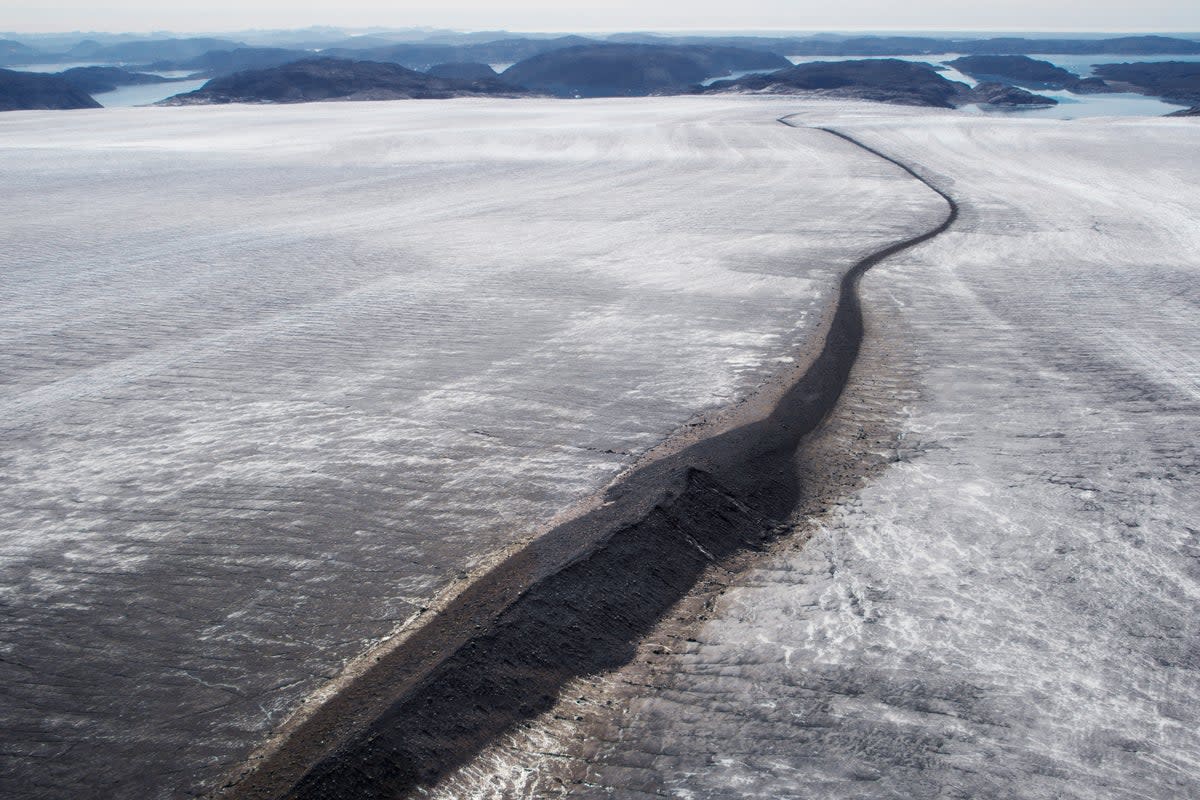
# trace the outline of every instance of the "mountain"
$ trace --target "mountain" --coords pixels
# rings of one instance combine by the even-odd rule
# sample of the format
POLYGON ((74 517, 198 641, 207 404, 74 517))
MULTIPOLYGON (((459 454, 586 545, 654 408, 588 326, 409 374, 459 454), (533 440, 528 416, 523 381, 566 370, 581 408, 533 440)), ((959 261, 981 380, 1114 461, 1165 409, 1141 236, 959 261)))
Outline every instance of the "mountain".
POLYGON ((439 99, 452 97, 490 95, 511 96, 525 92, 497 81, 463 81, 443 79, 408 69, 396 64, 328 58, 316 58, 266 69, 245 71, 213 79, 198 90, 163 100, 161 105, 185 105, 239 103, 295 103, 331 100, 439 99))
POLYGON ((732 71, 756 69, 773 70, 791 65, 786 58, 766 52, 727 47, 632 44, 603 44, 567 48, 544 53, 514 65, 501 74, 506 82, 563 96, 636 96, 682 89, 711 77, 732 71))
POLYGON ((321 51, 323 56, 359 59, 401 64, 412 69, 424 70, 434 65, 446 63, 511 63, 521 61, 542 53, 588 44, 596 44, 595 40, 577 36, 565 36, 553 38, 516 38, 457 44, 405 43, 384 47, 352 50, 332 48, 321 51))
POLYGON ((42 60, 44 56, 38 51, 20 42, 12 40, 0 40, 0 65, 28 64, 37 62, 42 60))
POLYGON ((807 94, 910 105, 950 108, 978 102, 996 105, 1055 105, 1055 100, 1031 94, 1023 90, 998 84, 983 84, 974 90, 962 83, 947 80, 930 65, 895 59, 868 59, 845 61, 804 63, 765 75, 756 74, 730 81, 719 81, 701 91, 708 93, 739 92, 781 94, 807 94))
POLYGON ((94 50, 86 57, 91 60, 109 63, 148 63, 158 61, 180 61, 197 57, 214 50, 229 50, 244 46, 240 43, 224 39, 208 38, 140 40, 104 46, 94 50))
POLYGON ((120 86, 131 85, 143 85, 169 82, 170 79, 155 75, 128 71, 117 67, 78 67, 56 74, 72 86, 91 95, 113 91, 120 86))
POLYGON ((207 52, 199 56, 180 61, 153 63, 150 67, 159 70, 189 70, 203 77, 217 77, 253 69, 265 69, 297 61, 311 59, 317 54, 309 51, 279 48, 250 48, 244 47, 231 50, 216 50, 207 52))
POLYGON ((1187 105, 1200 104, 1200 63, 1192 62, 1167 61, 1097 65, 1093 68, 1095 73, 1111 85, 1115 82, 1126 84, 1142 93, 1157 96, 1169 101, 1174 101, 1187 105))
POLYGON ((102 107, 90 95, 73 86, 60 76, 35 73, 29 73, 0 69, 0 111, 43 109, 77 109, 102 107))

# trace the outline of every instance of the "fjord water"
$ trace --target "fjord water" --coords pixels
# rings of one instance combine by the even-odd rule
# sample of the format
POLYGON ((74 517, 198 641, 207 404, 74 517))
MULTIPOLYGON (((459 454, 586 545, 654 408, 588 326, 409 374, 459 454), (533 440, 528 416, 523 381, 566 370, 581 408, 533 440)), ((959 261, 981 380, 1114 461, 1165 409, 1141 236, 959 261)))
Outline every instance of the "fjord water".
POLYGON ((0 118, 0 164, 6 183, 0 336, 3 481, 0 485, 1 686, 6 722, 0 729, 0 795, 25 798, 159 798, 194 793, 212 785, 339 669, 517 542, 534 534, 697 413, 741 399, 797 354, 846 265, 938 217, 939 204, 890 168, 776 123, 795 103, 762 98, 655 98, 611 101, 438 101, 19 113, 0 118))

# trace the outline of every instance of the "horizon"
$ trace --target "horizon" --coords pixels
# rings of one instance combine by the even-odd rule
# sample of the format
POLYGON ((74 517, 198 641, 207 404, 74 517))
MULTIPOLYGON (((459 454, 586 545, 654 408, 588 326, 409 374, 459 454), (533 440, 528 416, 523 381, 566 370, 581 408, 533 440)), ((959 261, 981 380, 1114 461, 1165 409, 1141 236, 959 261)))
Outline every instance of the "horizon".
POLYGON ((395 4, 372 0, 312 0, 299 6, 283 0, 181 0, 165 6, 149 0, 123 0, 101 7, 83 0, 66 0, 52 6, 15 8, 0 16, 0 29, 22 35, 63 34, 82 32, 143 34, 165 32, 188 34, 251 31, 289 31, 316 28, 398 30, 425 29, 473 32, 498 30, 547 33, 670 32, 697 35, 714 32, 834 32, 855 33, 879 32, 1078 33, 1085 18, 1089 33, 1179 33, 1200 31, 1200 10, 1192 0, 1148 0, 1136 6, 1114 0, 1096 0, 1084 10, 1068 0, 1004 0, 984 6, 965 6, 956 0, 924 0, 899 9, 871 0, 847 0, 829 7, 800 7, 786 0, 745 0, 732 10, 724 0, 622 0, 566 7, 549 0, 512 0, 501 7, 478 0, 447 0, 438 4, 395 4))
POLYGON ((0 28, 0 36, 60 37, 71 36, 123 36, 185 38, 228 36, 248 34, 302 33, 306 31, 336 33, 351 37, 405 33, 472 35, 490 33, 517 37, 547 35, 607 36, 625 34, 672 36, 723 36, 808 37, 821 35, 836 36, 973 37, 977 36, 1072 37, 1098 38, 1124 35, 1182 37, 1200 37, 1200 29, 1137 28, 1133 27, 1093 28, 968 28, 956 27, 911 29, 905 28, 795 28, 791 27, 706 28, 508 28, 484 26, 438 26, 432 25, 384 26, 345 25, 316 23, 307 25, 271 27, 267 26, 187 29, 179 28, 124 29, 76 28, 26 30, 13 27, 0 28))

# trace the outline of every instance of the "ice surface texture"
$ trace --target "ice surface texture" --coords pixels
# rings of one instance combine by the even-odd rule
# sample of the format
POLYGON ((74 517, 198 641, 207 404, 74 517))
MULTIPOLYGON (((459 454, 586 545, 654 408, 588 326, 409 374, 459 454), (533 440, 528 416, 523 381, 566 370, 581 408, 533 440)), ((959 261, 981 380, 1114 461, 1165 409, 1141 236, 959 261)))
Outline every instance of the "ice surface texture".
POLYGON ((6 188, 0 298, 0 473, 3 724, 0 793, 15 797, 174 797, 210 785, 344 664, 506 547, 535 531, 693 415, 743 396, 797 352, 841 271, 860 256, 935 220, 941 209, 913 181, 814 132, 792 132, 773 121, 795 105, 759 100, 659 99, 578 103, 469 101, 288 107, 111 110, 59 116, 20 112, 0 120, 0 164, 6 188))

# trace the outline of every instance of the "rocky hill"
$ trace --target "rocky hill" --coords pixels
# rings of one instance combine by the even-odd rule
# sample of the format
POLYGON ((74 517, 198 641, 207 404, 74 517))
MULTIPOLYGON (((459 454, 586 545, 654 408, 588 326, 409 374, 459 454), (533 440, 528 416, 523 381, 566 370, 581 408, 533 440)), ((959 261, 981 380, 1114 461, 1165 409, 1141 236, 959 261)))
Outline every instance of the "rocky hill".
POLYGON ((163 100, 161 105, 182 105, 244 103, 295 103, 334 100, 432 99, 465 96, 493 95, 510 96, 525 92, 495 81, 464 81, 444 79, 411 70, 396 64, 324 58, 296 62, 268 69, 244 71, 211 80, 200 89, 163 100))

